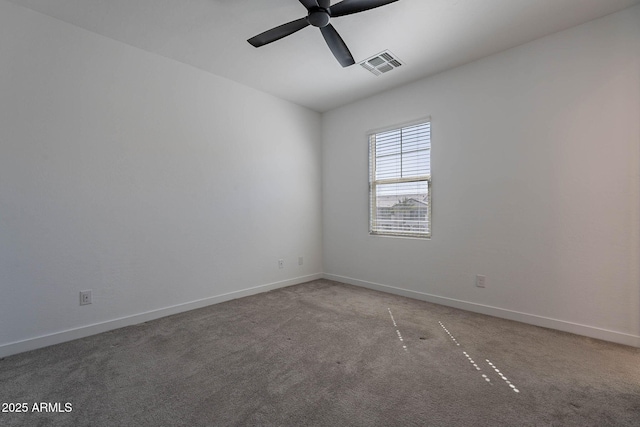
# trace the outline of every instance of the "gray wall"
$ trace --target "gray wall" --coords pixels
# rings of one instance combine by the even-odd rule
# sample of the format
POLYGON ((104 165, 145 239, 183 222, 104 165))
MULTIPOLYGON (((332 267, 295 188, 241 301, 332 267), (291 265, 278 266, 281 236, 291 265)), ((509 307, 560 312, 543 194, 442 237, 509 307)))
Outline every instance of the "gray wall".
POLYGON ((324 269, 328 277, 486 313, 640 346, 640 212, 640 5, 609 16, 326 113, 323 118, 323 197, 324 269), (368 184, 367 131, 427 116, 432 117, 433 235, 429 241, 369 236, 368 231, 368 184), (487 289, 474 287, 475 274, 487 275, 487 289))
POLYGON ((275 287, 304 281, 321 275, 321 116, 314 112, 182 64, 124 45, 0 0, 0 291, 0 356, 275 287), (93 289, 93 305, 79 307, 79 290, 93 289), (286 261, 283 270, 278 268, 278 258, 286 261), (298 266, 298 256, 304 256, 304 265, 298 266))

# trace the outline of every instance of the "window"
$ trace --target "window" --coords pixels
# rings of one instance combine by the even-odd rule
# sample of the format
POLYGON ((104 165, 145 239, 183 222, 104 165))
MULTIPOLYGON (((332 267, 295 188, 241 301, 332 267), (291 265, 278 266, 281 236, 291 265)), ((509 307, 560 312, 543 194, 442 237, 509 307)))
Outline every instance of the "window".
POLYGON ((431 185, 430 162, 431 131, 430 120, 426 119, 419 123, 395 129, 372 133, 369 136, 370 170, 370 234, 418 237, 431 237, 431 185))

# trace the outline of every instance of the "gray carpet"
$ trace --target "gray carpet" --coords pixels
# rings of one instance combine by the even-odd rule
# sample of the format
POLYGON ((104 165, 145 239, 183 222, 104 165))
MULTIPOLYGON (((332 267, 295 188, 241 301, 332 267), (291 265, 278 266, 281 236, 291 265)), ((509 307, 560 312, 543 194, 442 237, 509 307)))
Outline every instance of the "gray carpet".
POLYGON ((27 402, 29 413, 0 413, 0 425, 51 426, 273 426, 504 426, 640 426, 640 350, 328 281, 321 280, 236 300, 0 360, 0 402, 27 402), (52 403, 47 408, 56 412, 32 412, 34 402, 52 403))

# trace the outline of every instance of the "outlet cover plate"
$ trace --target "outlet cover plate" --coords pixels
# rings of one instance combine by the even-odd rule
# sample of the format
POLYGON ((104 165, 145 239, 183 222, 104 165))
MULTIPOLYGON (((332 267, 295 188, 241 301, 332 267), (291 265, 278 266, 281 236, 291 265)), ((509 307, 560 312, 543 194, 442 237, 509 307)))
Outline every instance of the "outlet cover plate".
POLYGON ((92 292, 91 290, 87 290, 85 291, 80 291, 80 305, 87 305, 92 304, 92 292))

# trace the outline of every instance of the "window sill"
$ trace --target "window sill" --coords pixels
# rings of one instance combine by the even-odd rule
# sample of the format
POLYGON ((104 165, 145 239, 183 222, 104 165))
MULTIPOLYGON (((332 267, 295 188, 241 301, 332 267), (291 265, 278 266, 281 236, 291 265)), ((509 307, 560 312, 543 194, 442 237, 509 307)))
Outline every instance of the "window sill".
POLYGON ((392 238, 401 239, 424 240, 429 240, 431 239, 431 235, 403 235, 393 234, 379 233, 375 233, 369 232, 369 236, 374 237, 392 238))

